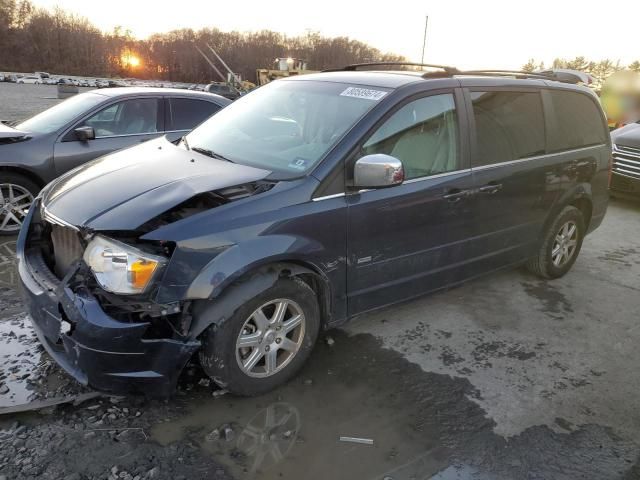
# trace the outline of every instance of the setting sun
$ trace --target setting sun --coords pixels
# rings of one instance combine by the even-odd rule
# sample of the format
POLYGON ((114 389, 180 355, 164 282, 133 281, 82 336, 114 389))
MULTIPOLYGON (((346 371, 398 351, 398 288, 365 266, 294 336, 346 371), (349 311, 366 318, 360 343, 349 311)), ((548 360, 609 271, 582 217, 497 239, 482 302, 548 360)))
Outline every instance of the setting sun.
POLYGON ((124 53, 121 57, 121 61, 124 66, 126 66, 134 68, 139 66, 141 62, 140 63, 140 58, 133 54, 129 53, 124 53))

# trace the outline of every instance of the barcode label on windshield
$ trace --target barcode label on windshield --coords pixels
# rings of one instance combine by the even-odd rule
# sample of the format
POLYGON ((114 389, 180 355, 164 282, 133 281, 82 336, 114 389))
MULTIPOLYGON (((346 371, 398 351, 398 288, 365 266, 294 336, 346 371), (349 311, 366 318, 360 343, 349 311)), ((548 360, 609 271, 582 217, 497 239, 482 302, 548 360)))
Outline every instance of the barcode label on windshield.
POLYGON ((376 90, 356 87, 349 87, 343 91, 339 96, 345 96, 366 99, 376 101, 378 101, 384 97, 388 92, 376 90))

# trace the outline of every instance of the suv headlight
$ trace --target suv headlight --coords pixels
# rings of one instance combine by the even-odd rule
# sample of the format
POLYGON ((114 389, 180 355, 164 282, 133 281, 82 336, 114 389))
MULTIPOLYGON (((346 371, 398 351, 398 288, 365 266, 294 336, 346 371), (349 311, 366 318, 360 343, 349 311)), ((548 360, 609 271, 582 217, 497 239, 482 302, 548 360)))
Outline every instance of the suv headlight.
POLYGON ((83 256, 84 261, 91 269, 98 283, 107 291, 120 294, 135 294, 144 292, 154 276, 167 262, 167 258, 149 254, 131 246, 102 236, 96 235, 91 241, 87 247, 83 256))

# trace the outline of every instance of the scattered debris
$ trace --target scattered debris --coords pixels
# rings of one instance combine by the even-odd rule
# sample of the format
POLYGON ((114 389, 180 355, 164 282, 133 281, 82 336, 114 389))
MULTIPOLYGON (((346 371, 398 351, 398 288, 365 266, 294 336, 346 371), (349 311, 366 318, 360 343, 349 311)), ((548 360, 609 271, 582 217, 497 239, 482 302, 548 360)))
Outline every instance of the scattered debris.
POLYGON ((205 436, 205 440, 208 442, 212 442, 217 441, 220 437, 220 432, 217 428, 205 436))
POLYGON ((212 392, 212 396, 215 398, 218 398, 227 394, 228 392, 228 391, 223 389, 219 389, 212 392))
POLYGON ((370 445, 374 445, 374 441, 373 439, 363 438, 353 437, 341 436, 340 439, 341 442, 355 443, 359 444, 370 445))

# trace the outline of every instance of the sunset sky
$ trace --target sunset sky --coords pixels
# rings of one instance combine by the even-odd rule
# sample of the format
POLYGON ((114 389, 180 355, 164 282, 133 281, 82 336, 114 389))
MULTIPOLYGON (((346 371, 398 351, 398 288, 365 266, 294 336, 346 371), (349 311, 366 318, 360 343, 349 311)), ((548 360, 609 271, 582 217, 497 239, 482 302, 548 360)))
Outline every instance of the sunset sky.
POLYGON ((166 1, 162 0, 110 0, 106 3, 81 0, 34 0, 34 4, 48 8, 58 5, 68 11, 82 15, 103 30, 111 30, 118 25, 131 30, 138 37, 143 38, 152 33, 187 27, 196 29, 207 26, 226 30, 252 31, 267 29, 291 35, 303 34, 309 29, 327 36, 346 36, 366 42, 385 52, 399 53, 417 62, 421 56, 425 14, 429 17, 425 62, 447 64, 465 68, 519 68, 531 57, 549 62, 556 57, 570 58, 582 55, 594 60, 609 58, 626 64, 640 58, 640 41, 637 34, 640 15, 640 1, 631 0, 600 2, 557 0, 539 0, 532 2, 488 0, 476 1, 439 2, 400 0, 389 2, 362 0, 309 2, 288 0, 258 1, 253 0, 218 2, 199 0, 166 1))

